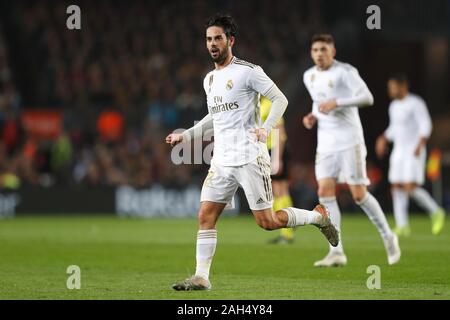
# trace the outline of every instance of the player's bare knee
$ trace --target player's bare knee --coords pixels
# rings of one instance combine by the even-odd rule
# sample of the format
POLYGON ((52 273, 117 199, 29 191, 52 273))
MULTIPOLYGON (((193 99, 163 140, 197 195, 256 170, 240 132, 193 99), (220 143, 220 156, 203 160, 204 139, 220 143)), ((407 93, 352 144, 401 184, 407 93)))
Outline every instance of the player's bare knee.
POLYGON ((358 192, 353 192, 352 195, 353 199, 356 203, 360 203, 364 198, 366 194, 366 191, 356 191, 358 192))
POLYGON ((401 191, 408 192, 405 184, 401 184, 397 183, 396 184, 392 184, 391 186, 391 190, 392 192, 397 191, 401 191))
POLYGON ((325 187, 319 187, 318 190, 318 194, 319 198, 331 197, 335 196, 335 190, 331 188, 325 187))
POLYGON ((404 187, 404 191, 408 193, 409 194, 411 194, 417 186, 416 184, 410 183, 409 184, 405 184, 404 187))

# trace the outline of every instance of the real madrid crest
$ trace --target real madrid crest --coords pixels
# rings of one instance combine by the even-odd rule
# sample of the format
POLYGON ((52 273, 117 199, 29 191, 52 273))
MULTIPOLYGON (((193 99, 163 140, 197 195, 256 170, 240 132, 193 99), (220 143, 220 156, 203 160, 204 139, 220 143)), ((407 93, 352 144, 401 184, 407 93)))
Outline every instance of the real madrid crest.
POLYGON ((231 90, 233 87, 233 83, 231 79, 227 81, 226 88, 227 90, 231 90))
POLYGON ((330 79, 328 83, 328 86, 331 88, 333 88, 333 83, 331 79, 330 79))

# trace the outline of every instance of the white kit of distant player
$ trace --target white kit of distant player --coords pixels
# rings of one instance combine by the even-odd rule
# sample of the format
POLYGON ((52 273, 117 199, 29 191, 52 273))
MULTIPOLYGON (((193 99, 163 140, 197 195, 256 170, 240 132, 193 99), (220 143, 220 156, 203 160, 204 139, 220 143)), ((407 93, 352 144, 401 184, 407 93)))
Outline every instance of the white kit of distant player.
MULTIPOLYGON (((342 151, 352 152, 351 149, 360 149, 363 156, 360 160, 365 161, 365 145, 363 131, 359 115, 357 106, 352 104, 360 102, 371 104, 373 100, 372 96, 366 85, 359 75, 357 70, 351 65, 334 60, 329 69, 321 71, 315 66, 309 69, 304 73, 303 81, 310 94, 313 101, 312 110, 312 114, 318 121, 318 134, 317 155, 325 155, 337 158, 342 155, 342 151), (324 102, 335 99, 338 107, 328 113, 324 113, 318 110, 321 102, 324 102), (357 96, 355 91, 359 91, 357 96)), ((353 184, 368 184, 369 182, 364 172, 365 162, 363 162, 358 164, 362 168, 357 168, 357 164, 346 163, 343 169, 353 184)), ((319 180, 330 176, 330 171, 339 169, 333 160, 333 167, 323 166, 319 165, 317 168, 316 177, 319 180)), ((359 159, 343 156, 342 161, 348 160, 351 161, 359 159)), ((336 172, 333 172, 331 176, 335 177, 336 172)), ((322 158, 317 161, 321 162, 322 158)))
POLYGON ((377 156, 382 157, 387 151, 387 142, 393 142, 393 148, 390 158, 388 179, 391 185, 395 220, 396 224, 395 232, 400 236, 409 236, 411 232, 408 216, 409 196, 430 214, 432 225, 432 233, 436 235, 440 233, 444 225, 445 217, 445 212, 422 186, 425 181, 426 147, 426 143, 432 132, 432 122, 425 101, 417 95, 409 92, 409 85, 406 75, 399 74, 393 76, 388 82, 388 93, 392 101, 389 106, 389 126, 377 140, 376 147, 377 156))
MULTIPOLYGON (((311 55, 315 65, 306 71, 303 76, 303 81, 313 101, 312 112, 304 117, 303 122, 306 128, 311 129, 317 122, 318 128, 318 139, 315 168, 316 178, 319 185, 318 193, 320 202, 328 207, 332 221, 340 231, 341 215, 336 198, 336 184, 340 182, 348 184, 354 200, 368 216, 379 232, 384 242, 387 253, 389 264, 394 264, 398 262, 401 254, 396 235, 391 231, 384 214, 378 202, 367 190, 366 186, 370 183, 366 171, 366 157, 367 153, 358 108, 373 104, 373 97, 366 84, 361 78, 356 68, 347 63, 343 63, 334 59, 336 52, 332 36, 327 34, 314 35, 312 40, 311 55)), ((330 252, 323 260, 317 261, 314 265, 319 267, 336 266, 343 266, 348 262, 341 241, 337 247, 330 247, 330 252)))
POLYGON ((390 164, 388 177, 390 183, 407 183, 414 182, 421 186, 425 180, 425 174, 426 148, 421 148, 418 155, 414 154, 417 146, 421 137, 428 139, 432 130, 432 123, 426 106, 423 100, 418 96, 414 94, 409 94, 402 99, 393 100, 389 107, 389 113, 390 123, 384 134, 386 138, 394 144, 390 159, 390 164))

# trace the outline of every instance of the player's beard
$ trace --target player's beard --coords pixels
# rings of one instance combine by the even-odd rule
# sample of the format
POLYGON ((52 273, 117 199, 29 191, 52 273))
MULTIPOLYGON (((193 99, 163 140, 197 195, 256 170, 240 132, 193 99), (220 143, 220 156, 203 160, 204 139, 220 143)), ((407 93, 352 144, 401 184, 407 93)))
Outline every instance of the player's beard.
POLYGON ((214 63, 220 64, 224 62, 227 59, 228 55, 228 45, 221 51, 219 48, 219 54, 215 59, 211 54, 211 57, 214 63))

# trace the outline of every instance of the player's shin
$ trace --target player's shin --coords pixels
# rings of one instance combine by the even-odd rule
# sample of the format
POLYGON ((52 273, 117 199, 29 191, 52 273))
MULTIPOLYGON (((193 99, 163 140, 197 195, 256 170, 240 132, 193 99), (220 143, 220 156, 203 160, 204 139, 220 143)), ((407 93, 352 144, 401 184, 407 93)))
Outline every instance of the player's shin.
POLYGON ((322 220, 322 216, 319 212, 315 211, 311 211, 292 207, 282 209, 287 215, 287 220, 286 227, 293 228, 297 226, 312 225, 310 224, 316 225, 320 224, 322 220))
POLYGON ((408 222, 408 196, 407 192, 402 189, 396 188, 392 190, 393 205, 394 213, 394 214, 396 225, 396 227, 401 228, 403 228, 408 227, 409 223, 408 222))
POLYGON ((417 187, 411 192, 411 196, 417 204, 423 208, 431 215, 434 213, 439 211, 440 207, 427 191, 423 188, 419 187, 417 187))
POLYGON ((217 241, 217 230, 213 229, 208 230, 199 230, 197 235, 196 256, 196 271, 195 275, 203 278, 208 280, 212 261, 215 252, 217 241))
POLYGON ((384 213, 380 205, 376 199, 367 191, 362 200, 356 202, 367 215, 371 221, 375 226, 384 240, 392 236, 392 232, 387 221, 384 213))

